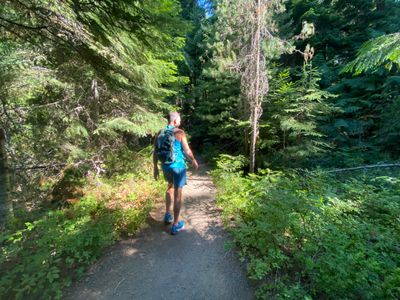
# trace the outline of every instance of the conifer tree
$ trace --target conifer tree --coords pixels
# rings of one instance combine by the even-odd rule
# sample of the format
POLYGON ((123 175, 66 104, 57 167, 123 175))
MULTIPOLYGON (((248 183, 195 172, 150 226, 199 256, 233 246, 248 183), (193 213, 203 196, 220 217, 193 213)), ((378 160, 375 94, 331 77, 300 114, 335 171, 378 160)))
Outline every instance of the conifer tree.
POLYGON ((104 172, 107 160, 126 150, 129 144, 138 146, 142 139, 150 140, 150 136, 158 131, 164 122, 163 114, 173 107, 167 98, 176 94, 187 80, 178 73, 177 62, 183 59, 182 49, 188 24, 180 16, 181 8, 178 0, 155 1, 135 1, 131 0, 99 1, 22 0, 18 1, 6 1, 0 8, 0 127, 6 131, 7 139, 6 149, 10 167, 19 169, 27 181, 41 174, 30 170, 39 170, 50 173, 59 170, 70 164, 99 173, 104 172))
POLYGON ((335 96, 328 92, 320 89, 318 82, 320 81, 320 75, 318 70, 312 67, 312 63, 306 63, 292 75, 289 68, 280 68, 276 65, 271 81, 271 91, 268 96, 268 100, 264 104, 264 109, 270 113, 266 115, 261 119, 261 124, 262 128, 260 136, 262 147, 269 149, 270 155, 263 155, 269 162, 282 163, 286 166, 293 166, 306 163, 309 158, 314 158, 316 154, 329 150, 330 146, 323 133, 319 123, 321 119, 328 117, 332 113, 333 109, 329 104, 328 99, 335 96))
MULTIPOLYGON (((332 163, 361 163, 363 156, 367 161, 379 157, 379 152, 388 152, 398 156, 397 148, 383 142, 384 138, 381 133, 383 121, 382 111, 388 111, 396 107, 396 100, 398 96, 396 89, 396 74, 399 70, 395 65, 389 70, 383 66, 372 70, 367 70, 358 76, 341 72, 346 63, 354 60, 363 44, 375 38, 383 41, 385 34, 390 36, 400 30, 398 19, 400 12, 400 2, 393 0, 386 0, 322 1, 317 0, 307 1, 292 1, 286 2, 286 12, 280 16, 280 23, 281 32, 288 37, 301 28, 303 21, 315 23, 316 33, 308 41, 315 49, 313 65, 319 69, 321 73, 320 87, 338 96, 329 100, 332 106, 337 107, 332 113, 331 118, 325 118, 321 124, 329 140, 336 148, 341 159, 332 163)), ((386 57, 394 43, 388 41, 377 46, 379 54, 373 58, 368 60, 368 64, 374 64, 382 58, 386 57)), ((286 56, 282 59, 281 64, 293 66, 300 63, 295 56, 290 57, 286 56)), ((295 43, 297 47, 304 47, 306 42, 300 40, 295 43)))
MULTIPOLYGON (((212 49, 211 60, 218 69, 227 72, 236 72, 240 75, 241 95, 239 99, 243 101, 239 107, 241 113, 239 125, 247 124, 244 129, 244 138, 245 152, 249 153, 250 171, 254 173, 256 160, 257 140, 259 133, 259 120, 262 114, 262 102, 268 92, 268 77, 267 73, 268 62, 266 58, 270 59, 286 51, 291 52, 296 51, 302 53, 306 59, 311 59, 313 49, 309 46, 304 52, 294 49, 289 41, 281 40, 277 35, 277 28, 272 17, 284 10, 283 1, 278 0, 274 1, 269 0, 251 1, 247 0, 231 1, 219 1, 215 11, 214 36, 211 46, 207 47, 212 49)), ((302 39, 313 33, 312 26, 305 24, 301 34, 294 38, 302 39)))
POLYGON ((391 34, 385 35, 371 40, 362 45, 361 49, 359 51, 356 59, 348 64, 343 70, 343 72, 353 71, 357 75, 363 72, 368 70, 375 69, 381 65, 385 64, 385 67, 390 70, 393 67, 400 67, 400 32, 391 34))

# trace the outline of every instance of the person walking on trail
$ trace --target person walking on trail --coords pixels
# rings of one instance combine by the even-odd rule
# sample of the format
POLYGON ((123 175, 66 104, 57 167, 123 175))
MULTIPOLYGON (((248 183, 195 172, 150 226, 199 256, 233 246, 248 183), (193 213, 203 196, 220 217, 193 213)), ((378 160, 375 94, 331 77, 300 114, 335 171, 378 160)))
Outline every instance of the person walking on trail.
POLYGON ((169 115, 169 123, 157 136, 154 143, 154 147, 155 147, 153 156, 154 170, 154 177, 157 181, 159 177, 158 161, 162 162, 162 170, 165 178, 168 183, 166 194, 166 212, 164 216, 164 221, 167 226, 172 223, 171 230, 171 234, 174 235, 184 228, 184 220, 179 221, 179 217, 182 203, 182 190, 187 181, 186 174, 185 156, 191 160, 192 166, 196 169, 198 169, 198 164, 188 144, 185 132, 181 129, 179 129, 181 122, 181 118, 179 112, 171 112, 169 115), (171 214, 171 205, 173 201, 173 218, 171 214))

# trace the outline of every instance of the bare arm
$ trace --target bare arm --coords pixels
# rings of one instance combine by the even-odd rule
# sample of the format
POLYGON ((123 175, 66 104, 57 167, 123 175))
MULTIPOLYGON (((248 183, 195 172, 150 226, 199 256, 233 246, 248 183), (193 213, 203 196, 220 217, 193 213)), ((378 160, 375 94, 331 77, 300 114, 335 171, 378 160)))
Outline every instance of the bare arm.
POLYGON ((192 162, 192 166, 196 169, 198 169, 198 164, 188 144, 188 142, 185 134, 184 136, 183 134, 181 142, 185 154, 192 162))

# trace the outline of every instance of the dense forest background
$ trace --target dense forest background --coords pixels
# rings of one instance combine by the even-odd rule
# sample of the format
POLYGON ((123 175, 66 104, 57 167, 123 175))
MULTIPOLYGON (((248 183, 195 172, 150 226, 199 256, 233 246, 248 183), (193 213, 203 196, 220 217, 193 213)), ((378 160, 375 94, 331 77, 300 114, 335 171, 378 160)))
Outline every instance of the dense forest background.
POLYGON ((383 168, 384 164, 397 165, 400 154, 400 2, 396 0, 218 0, 141 0, 67 0, 6 0, 0 8, 0 130, 1 161, 0 218, 1 225, 0 296, 21 298, 29 294, 60 298, 63 289, 100 255, 103 248, 122 236, 133 234, 144 220, 154 200, 162 195, 161 183, 152 181, 150 154, 152 137, 165 125, 167 113, 172 110, 180 111, 193 148, 210 162, 219 192, 218 200, 243 256, 249 259, 249 276, 258 282, 258 298, 301 299, 394 299, 400 297, 399 223, 400 203, 400 178, 395 168, 383 168), (252 65, 250 43, 261 58, 264 89, 252 99, 247 89, 259 78, 248 74, 246 67, 252 65), (253 44, 255 23, 249 22, 263 10, 258 44, 253 44), (251 154, 255 147, 255 172, 251 172, 251 154), (254 108, 263 113, 257 118, 252 113, 254 108), (363 167, 354 171, 342 170, 350 167, 363 167), (251 99, 259 101, 259 106, 252 104, 251 99), (257 137, 253 146, 251 136, 257 137))

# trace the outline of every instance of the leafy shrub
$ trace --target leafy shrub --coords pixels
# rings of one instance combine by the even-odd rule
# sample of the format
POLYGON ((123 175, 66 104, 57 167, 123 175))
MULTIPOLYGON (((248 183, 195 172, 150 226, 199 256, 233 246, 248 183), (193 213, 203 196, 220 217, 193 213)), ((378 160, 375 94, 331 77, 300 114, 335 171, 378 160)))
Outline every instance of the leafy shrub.
POLYGON ((86 184, 85 196, 72 205, 62 210, 53 210, 49 211, 36 220, 24 224, 23 228, 16 228, 11 225, 20 222, 10 222, 10 227, 0 235, 0 299, 7 299, 48 298, 54 298, 58 299, 62 297, 62 289, 70 284, 73 278, 81 276, 87 267, 97 259, 105 247, 110 245, 123 234, 132 234, 143 224, 153 204, 153 200, 160 196, 160 185, 151 180, 150 175, 145 173, 135 173, 116 177, 112 179, 94 180, 86 184))
MULTIPOLYGON (((400 222, 399 218, 400 206, 400 180, 398 175, 389 176, 363 175, 334 177, 322 171, 301 171, 279 172, 268 170, 261 171, 259 175, 244 176, 235 170, 230 171, 225 168, 219 168, 213 173, 218 189, 218 203, 223 208, 225 221, 233 222, 232 231, 243 256, 248 259, 248 269, 250 278, 260 281, 257 297, 261 299, 396 299, 400 297, 399 281, 400 255, 400 222)), ((224 156, 221 161, 229 165, 224 156)))

